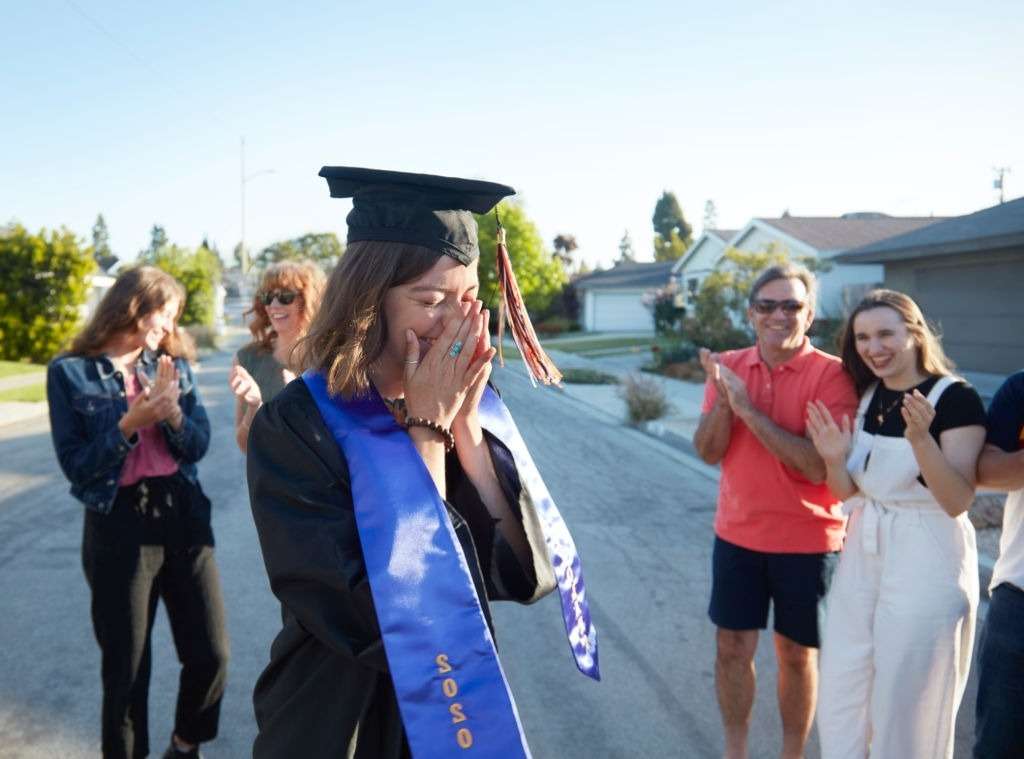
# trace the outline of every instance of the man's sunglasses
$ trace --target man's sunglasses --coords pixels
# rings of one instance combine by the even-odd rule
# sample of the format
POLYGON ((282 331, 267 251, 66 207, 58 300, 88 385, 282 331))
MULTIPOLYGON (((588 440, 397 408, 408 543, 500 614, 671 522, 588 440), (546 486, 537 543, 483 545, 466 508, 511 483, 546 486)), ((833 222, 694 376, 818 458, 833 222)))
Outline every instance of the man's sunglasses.
POLYGON ((758 313, 764 315, 769 315, 775 312, 779 307, 786 315, 794 315, 800 313, 804 308, 806 304, 800 301, 792 299, 783 300, 761 299, 755 299, 752 304, 753 309, 758 313))
POLYGON ((289 305, 297 298, 298 293, 292 290, 275 290, 267 292, 261 292, 257 294, 257 300, 265 306, 269 306, 273 301, 276 298, 281 305, 289 305))

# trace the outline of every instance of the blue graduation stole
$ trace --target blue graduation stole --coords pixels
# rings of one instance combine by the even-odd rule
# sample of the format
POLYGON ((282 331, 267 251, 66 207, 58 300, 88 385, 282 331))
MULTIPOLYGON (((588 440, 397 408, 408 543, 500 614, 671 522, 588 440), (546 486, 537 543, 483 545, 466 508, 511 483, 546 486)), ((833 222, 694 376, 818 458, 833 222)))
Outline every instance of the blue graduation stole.
MULTIPOLYGON (((385 650, 410 749, 415 759, 456 756, 464 750, 474 755, 504 759, 530 758, 531 754, 460 544, 437 489, 405 429, 399 425, 376 393, 348 400, 329 396, 324 375, 307 371, 302 377, 348 463, 356 521, 385 650)), ((566 627, 578 667, 598 680, 596 633, 591 625, 579 562, 572 541, 504 405, 488 387, 480 404, 481 423, 510 449, 521 479, 538 508, 559 587, 566 627)))

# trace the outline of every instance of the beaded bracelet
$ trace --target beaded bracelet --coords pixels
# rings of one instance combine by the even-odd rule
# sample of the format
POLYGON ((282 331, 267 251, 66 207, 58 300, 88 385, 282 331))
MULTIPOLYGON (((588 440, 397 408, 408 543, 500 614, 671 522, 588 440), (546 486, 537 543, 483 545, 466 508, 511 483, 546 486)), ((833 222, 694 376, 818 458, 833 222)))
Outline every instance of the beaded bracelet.
POLYGON ((450 430, 431 420, 419 417, 407 417, 405 421, 406 428, 417 426, 426 428, 438 433, 444 438, 444 443, 446 451, 451 452, 455 447, 455 438, 450 430))

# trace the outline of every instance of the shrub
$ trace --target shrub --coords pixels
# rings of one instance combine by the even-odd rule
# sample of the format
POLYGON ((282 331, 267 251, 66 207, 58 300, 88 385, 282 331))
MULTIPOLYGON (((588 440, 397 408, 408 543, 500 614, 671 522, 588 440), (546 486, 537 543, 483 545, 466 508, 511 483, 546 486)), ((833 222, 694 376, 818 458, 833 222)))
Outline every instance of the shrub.
POLYGON ((619 392, 621 397, 626 401, 628 420, 633 425, 663 417, 668 412, 669 406, 662 384, 655 379, 636 375, 629 375, 622 384, 619 392))
POLYGON ((653 345, 651 349, 654 360, 654 369, 659 370, 670 364, 687 362, 698 357, 698 347, 688 340, 681 339, 671 341, 653 345))
POLYGON ((549 336, 561 334, 572 330, 573 324, 569 318, 562 316, 551 316, 533 325, 538 335, 544 335, 549 336))
POLYGON ((684 362, 675 362, 665 365, 661 370, 660 374, 674 379, 698 382, 704 382, 706 378, 705 373, 698 360, 694 359, 684 362))
POLYGON ((194 325, 189 325, 184 328, 193 339, 197 348, 207 350, 216 350, 220 348, 221 341, 219 336, 215 327, 204 325, 194 325))
POLYGON ((839 319, 816 319, 812 324, 808 334, 813 344, 818 348, 826 352, 838 355, 839 351, 838 344, 839 333, 843 325, 843 320, 839 319))
POLYGON ((97 266, 89 250, 81 246, 73 234, 65 229, 33 235, 19 224, 0 228, 0 281, 5 285, 0 291, 0 359, 19 360, 28 359, 37 363, 46 363, 67 343, 79 326, 81 305, 86 301, 90 285, 90 276, 97 266))
POLYGON ((563 371, 563 382, 571 384, 618 384, 619 380, 615 375, 588 368, 570 368, 563 371))
POLYGON ((186 305, 180 321, 183 326, 194 325, 214 326, 215 320, 215 309, 216 287, 221 277, 221 265, 218 255, 204 246, 192 251, 175 245, 167 244, 154 251, 150 251, 141 257, 144 262, 158 267, 177 279, 186 289, 186 305))

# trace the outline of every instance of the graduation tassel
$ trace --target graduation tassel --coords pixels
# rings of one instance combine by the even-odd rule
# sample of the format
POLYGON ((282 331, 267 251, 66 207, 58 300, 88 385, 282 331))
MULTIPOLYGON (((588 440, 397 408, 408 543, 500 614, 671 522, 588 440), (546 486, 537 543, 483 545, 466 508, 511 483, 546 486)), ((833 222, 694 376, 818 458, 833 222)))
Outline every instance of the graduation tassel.
POLYGON ((531 381, 536 386, 537 380, 544 384, 560 384, 562 379, 561 373, 541 346, 531 322, 515 277, 506 245, 505 230, 501 224, 497 209, 495 207, 496 231, 496 259, 498 284, 501 291, 501 296, 498 309, 498 322, 497 337, 499 364, 504 367, 502 346, 506 317, 509 322, 510 331, 527 367, 531 381))

